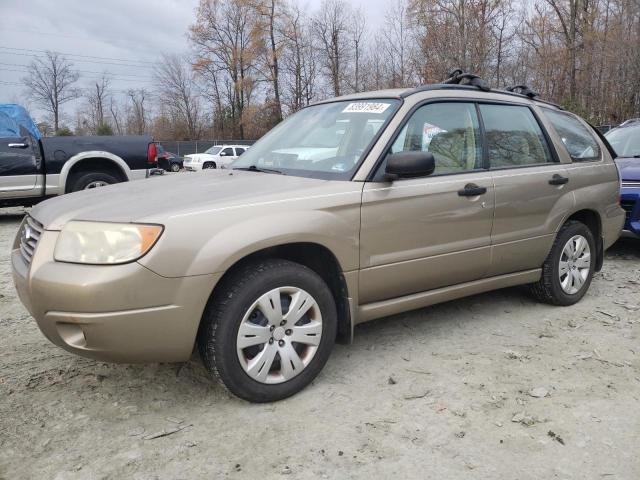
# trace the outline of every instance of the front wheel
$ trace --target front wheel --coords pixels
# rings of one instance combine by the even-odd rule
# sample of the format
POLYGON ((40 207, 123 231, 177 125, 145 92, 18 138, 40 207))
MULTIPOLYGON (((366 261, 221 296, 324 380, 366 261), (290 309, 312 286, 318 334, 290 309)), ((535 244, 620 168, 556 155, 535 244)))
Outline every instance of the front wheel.
POLYGON ((176 163, 172 163, 170 167, 170 170, 173 172, 179 172, 180 170, 180 165, 176 163))
POLYGON ((216 163, 214 162, 207 162, 203 164, 202 168, 205 169, 216 169, 217 167, 216 163))
POLYGON ((326 363, 335 342, 337 323, 336 307, 331 292, 321 277, 305 266, 285 260, 273 259, 251 264, 238 271, 220 285, 206 309, 198 336, 198 346, 205 365, 233 394, 252 402, 268 402, 283 399, 300 391, 314 379, 326 363))
POLYGON ((596 263, 596 246, 594 237, 590 229, 583 223, 576 221, 569 221, 559 230, 551 250, 542 268, 542 278, 536 283, 531 285, 531 290, 535 297, 542 302, 563 306, 573 305, 585 295, 591 283, 596 263))

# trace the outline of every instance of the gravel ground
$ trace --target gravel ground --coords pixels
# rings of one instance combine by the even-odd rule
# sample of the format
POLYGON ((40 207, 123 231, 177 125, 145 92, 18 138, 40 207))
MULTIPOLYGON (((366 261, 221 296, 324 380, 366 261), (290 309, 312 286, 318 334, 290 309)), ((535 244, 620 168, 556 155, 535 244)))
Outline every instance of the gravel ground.
POLYGON ((640 241, 622 240, 609 251, 603 271, 597 275, 586 298, 575 307, 561 308, 537 304, 518 288, 480 295, 358 326, 353 346, 337 346, 325 369, 311 386, 293 398, 275 404, 252 405, 232 397, 210 379, 196 356, 187 364, 119 365, 105 364, 73 356, 47 342, 18 300, 10 278, 9 249, 21 218, 21 210, 5 210, 0 216, 0 478, 79 479, 125 478, 142 479, 236 478, 287 478, 582 479, 639 479, 640 475, 638 448, 640 437, 640 241))

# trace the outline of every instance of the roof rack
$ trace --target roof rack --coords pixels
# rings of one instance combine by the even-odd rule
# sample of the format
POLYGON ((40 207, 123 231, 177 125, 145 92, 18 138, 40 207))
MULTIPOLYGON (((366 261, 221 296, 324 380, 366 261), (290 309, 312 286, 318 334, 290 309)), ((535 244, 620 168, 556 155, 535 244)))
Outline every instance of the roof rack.
POLYGON ((527 97, 533 99, 539 96, 539 94, 530 88, 526 85, 522 84, 523 85, 517 85, 510 87, 506 88, 506 91, 509 92, 518 93, 527 97))
POLYGON ((441 83, 448 85, 467 85, 476 87, 481 90, 486 92, 491 91, 491 89, 484 80, 477 75, 471 73, 465 72, 461 69, 456 69, 450 73, 448 78, 441 83))

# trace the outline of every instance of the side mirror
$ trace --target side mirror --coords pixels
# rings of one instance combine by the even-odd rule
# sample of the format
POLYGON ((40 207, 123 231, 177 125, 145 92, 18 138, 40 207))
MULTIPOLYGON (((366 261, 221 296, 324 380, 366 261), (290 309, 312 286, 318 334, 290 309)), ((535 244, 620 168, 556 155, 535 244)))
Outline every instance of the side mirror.
POLYGON ((385 172, 388 179, 404 178, 413 178, 431 175, 435 169, 435 159, 432 153, 419 151, 408 151, 388 154, 385 172))
POLYGON ((227 156, 227 153, 223 152, 219 152, 221 153, 218 155, 223 156, 227 156))

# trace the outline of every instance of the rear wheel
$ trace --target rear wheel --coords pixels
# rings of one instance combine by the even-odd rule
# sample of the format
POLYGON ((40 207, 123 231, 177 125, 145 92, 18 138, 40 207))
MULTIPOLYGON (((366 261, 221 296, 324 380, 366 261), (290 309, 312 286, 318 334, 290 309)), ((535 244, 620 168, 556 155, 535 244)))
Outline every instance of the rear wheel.
POLYGON ((172 163, 170 169, 173 172, 179 172, 180 170, 180 165, 176 163, 172 163))
POLYGON ((112 174, 103 172, 92 172, 88 173, 80 173, 74 176, 71 182, 70 192, 74 192, 82 190, 97 188, 121 182, 120 180, 112 174))
POLYGON ((222 284, 206 309, 198 336, 198 346, 205 365, 234 394, 251 402, 266 402, 279 400, 297 393, 314 379, 326 363, 335 341, 337 322, 336 308, 331 292, 325 283, 316 273, 304 266, 285 260, 272 259, 252 264, 240 270, 222 284))
POLYGON ((589 228, 581 222, 575 221, 569 221, 560 229, 549 254, 542 268, 542 278, 536 283, 531 285, 532 292, 537 299, 546 303, 563 306, 575 304, 585 295, 591 283, 596 263, 596 248, 594 236, 589 228))

